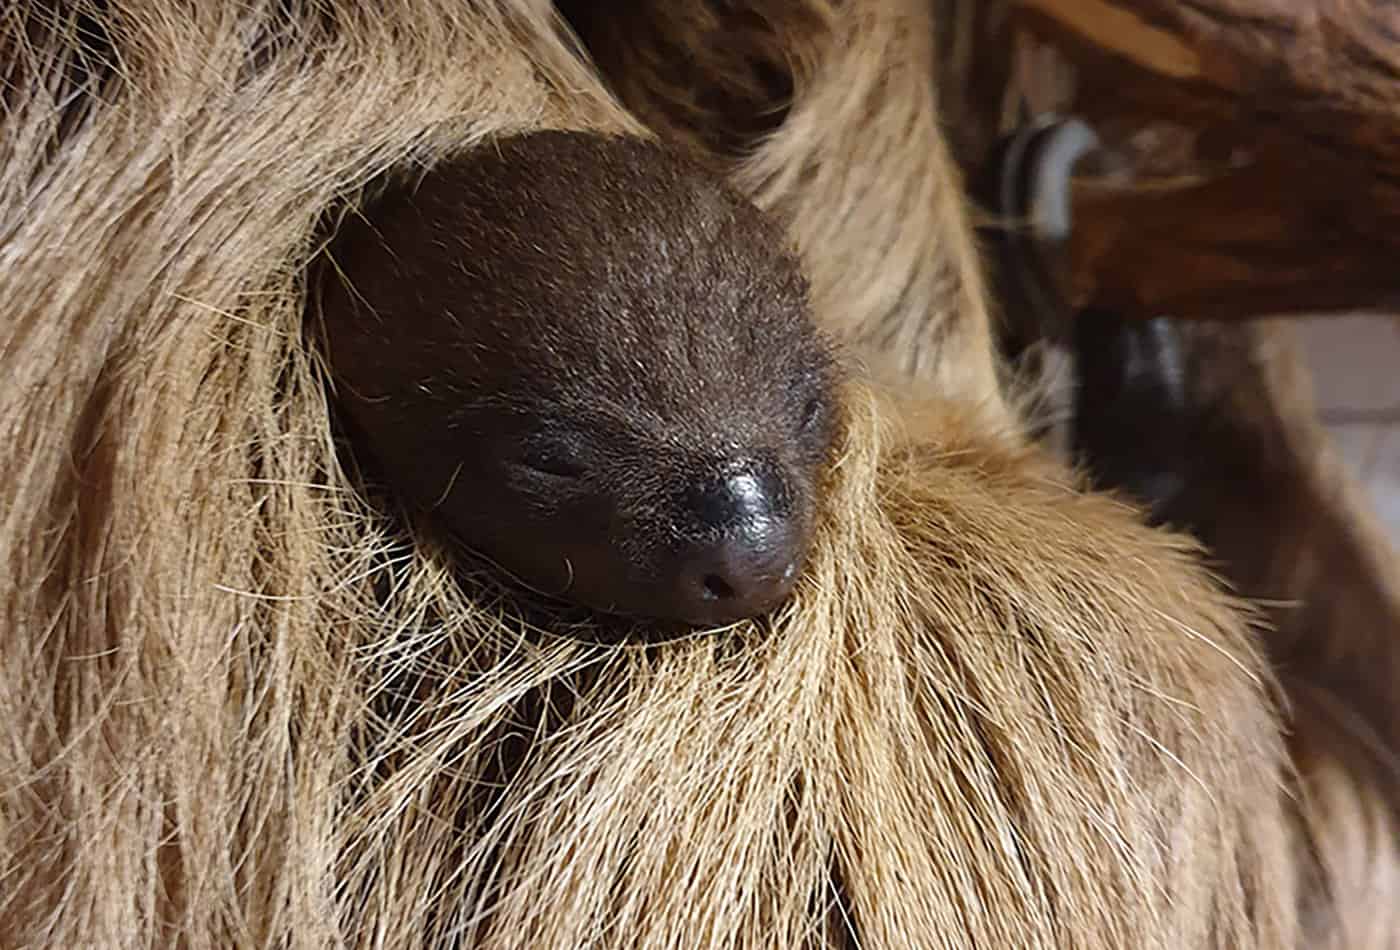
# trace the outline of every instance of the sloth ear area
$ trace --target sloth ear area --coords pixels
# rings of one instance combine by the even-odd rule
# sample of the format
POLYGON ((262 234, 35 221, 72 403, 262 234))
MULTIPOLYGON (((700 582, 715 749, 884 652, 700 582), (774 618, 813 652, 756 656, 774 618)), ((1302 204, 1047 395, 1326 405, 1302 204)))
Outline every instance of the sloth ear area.
POLYGON ((799 431, 804 434, 814 433, 821 428, 829 416, 829 401, 825 392, 811 396, 802 408, 799 426, 799 431))

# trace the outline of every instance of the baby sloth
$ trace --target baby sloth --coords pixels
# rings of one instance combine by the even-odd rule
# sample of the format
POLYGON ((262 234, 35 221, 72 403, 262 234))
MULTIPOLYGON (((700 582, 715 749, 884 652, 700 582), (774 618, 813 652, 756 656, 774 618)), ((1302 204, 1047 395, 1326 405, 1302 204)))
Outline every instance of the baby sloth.
POLYGON ((321 303, 326 357, 355 450, 368 452, 386 483, 407 501, 432 512, 458 539, 537 591, 608 612, 713 626, 768 612, 790 593, 806 556, 836 422, 833 356, 809 317, 806 282, 779 226, 701 166, 667 148, 641 139, 547 130, 495 140, 433 170, 344 224, 332 249, 336 276, 326 282, 321 303))

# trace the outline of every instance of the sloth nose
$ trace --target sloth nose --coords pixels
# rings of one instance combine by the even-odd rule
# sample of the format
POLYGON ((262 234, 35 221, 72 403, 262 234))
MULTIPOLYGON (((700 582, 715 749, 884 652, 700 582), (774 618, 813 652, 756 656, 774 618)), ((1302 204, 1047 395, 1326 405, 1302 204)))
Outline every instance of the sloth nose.
POLYGON ((778 606, 794 588, 807 538, 794 516, 790 490, 781 475, 770 467, 751 465, 729 470, 725 475, 688 493, 685 506, 696 531, 679 553, 674 589, 675 615, 697 625, 721 625, 762 614, 778 606))

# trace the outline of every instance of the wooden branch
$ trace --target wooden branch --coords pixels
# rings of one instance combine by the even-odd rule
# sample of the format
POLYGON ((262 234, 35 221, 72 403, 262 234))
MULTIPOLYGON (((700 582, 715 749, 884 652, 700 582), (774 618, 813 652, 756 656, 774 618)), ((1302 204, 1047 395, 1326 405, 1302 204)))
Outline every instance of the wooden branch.
POLYGON ((1152 26, 1131 10, 1106 0, 1020 0, 1021 10, 1032 14, 1030 20, 1059 38, 1071 36, 1076 44, 1127 58, 1146 71, 1180 80, 1200 79, 1202 75, 1202 67, 1198 53, 1179 37, 1152 26))
POLYGON ((1276 116, 1305 139, 1372 170, 1394 186, 1400 186, 1400 7, 1388 0, 1117 0, 1117 6, 1133 11, 1200 52, 1200 77, 1221 89, 1256 117, 1276 116))
POLYGON ((1362 309, 1400 303, 1400 262, 1394 244, 1360 241, 1336 201, 1279 178, 1279 167, 1246 167, 1212 179, 1132 187, 1081 181, 1073 190, 1074 231, 1068 250, 1066 295, 1076 308, 1096 306, 1143 318, 1167 314, 1208 319, 1230 319, 1362 309))
POLYGON ((1231 316, 1392 304, 1400 295, 1400 5, 1378 0, 1018 0, 1018 22, 1057 45, 1079 70, 1078 112, 1097 122, 1164 117, 1249 152, 1244 166, 1194 182, 1125 187, 1077 185, 1070 281, 1076 301, 1124 308, 1126 313, 1231 316))
POLYGON ((1023 23, 1059 42, 1072 60, 1084 59, 1106 82, 1094 86, 1128 83, 1165 105, 1182 105, 1248 126, 1280 126, 1284 135, 1334 151, 1400 187, 1400 5, 1383 0, 1017 0, 1023 23))

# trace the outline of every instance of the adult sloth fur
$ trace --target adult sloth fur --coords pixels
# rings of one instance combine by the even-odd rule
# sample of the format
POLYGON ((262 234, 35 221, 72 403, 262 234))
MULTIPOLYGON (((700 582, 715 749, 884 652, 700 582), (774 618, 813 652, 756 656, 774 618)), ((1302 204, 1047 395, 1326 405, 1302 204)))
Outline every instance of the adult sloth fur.
MULTIPOLYGON (((336 460, 322 387, 301 333, 303 278, 328 212, 374 177, 464 149, 501 130, 546 126, 636 131, 536 5, 428 2, 413 5, 132 2, 17 5, 0 18, 0 60, 8 71, 0 152, 4 390, 3 652, 0 656, 0 942, 15 946, 502 946, 881 946, 1275 947, 1291 942, 1294 925, 1281 744, 1262 669, 1239 611, 1206 580, 1181 542, 1148 530, 997 429, 983 314, 960 212, 938 202, 914 208, 920 249, 951 235, 954 289, 915 266, 892 299, 874 270, 817 293, 818 314, 852 338, 907 311, 942 313, 944 347, 916 367, 944 398, 915 412, 852 387, 831 502, 798 596, 772 622, 656 648, 604 646, 526 627, 486 582, 465 589, 439 552, 366 508, 336 460)), ((794 237, 803 245, 823 205, 793 173, 794 237)), ((860 23, 909 23, 910 11, 871 2, 842 8, 860 23)), ((797 131, 755 159, 799 168, 810 158, 797 131)), ((932 128, 931 99, 919 98, 919 128, 932 128)))

